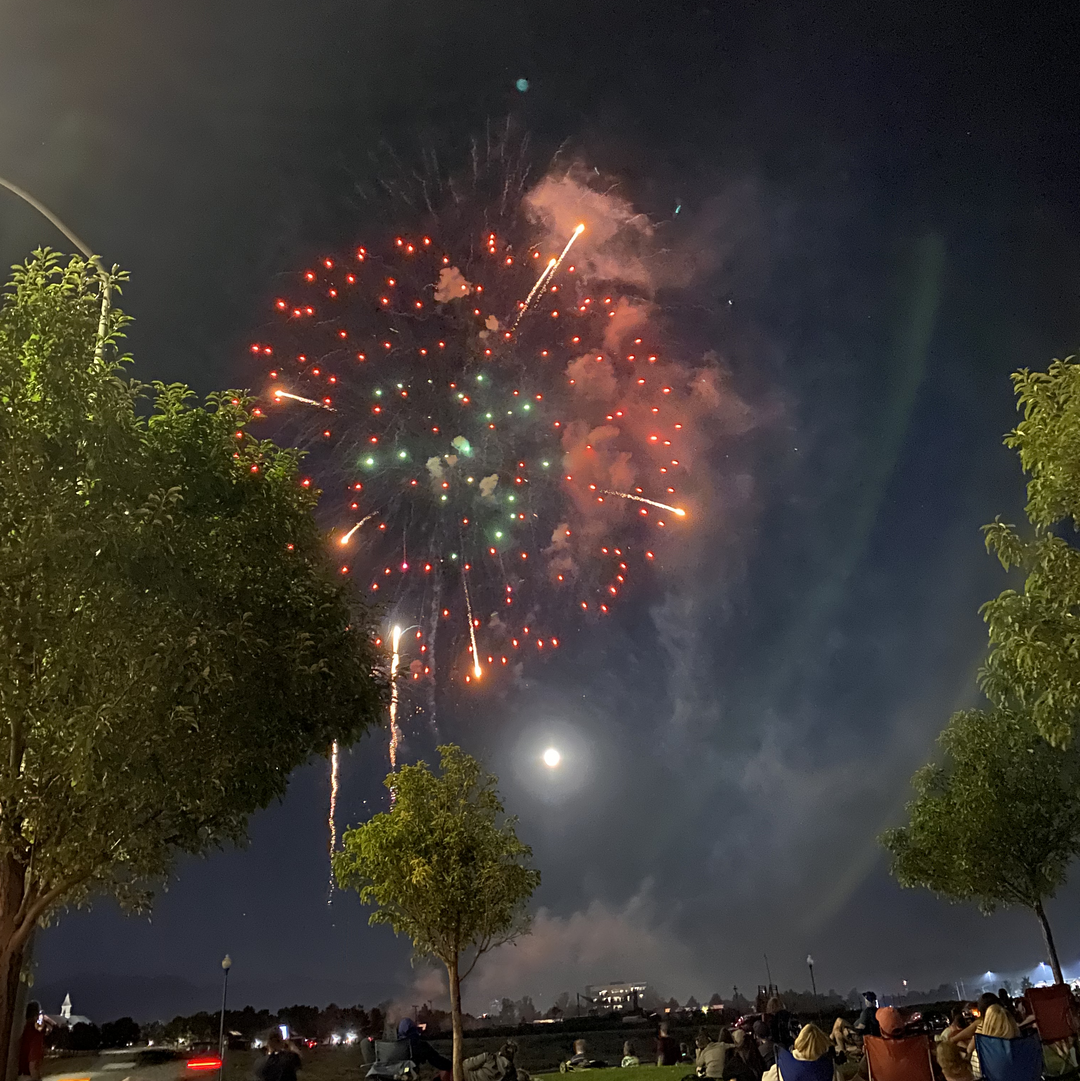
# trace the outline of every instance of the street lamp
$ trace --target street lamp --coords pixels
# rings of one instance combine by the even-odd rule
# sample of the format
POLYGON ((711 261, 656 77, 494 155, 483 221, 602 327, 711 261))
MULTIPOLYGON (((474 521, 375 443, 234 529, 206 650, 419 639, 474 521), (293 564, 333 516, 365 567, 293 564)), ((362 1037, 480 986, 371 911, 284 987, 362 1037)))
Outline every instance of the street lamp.
POLYGON ((816 999, 817 996, 816 987, 816 983, 814 975, 814 960, 812 955, 808 954, 806 960, 809 970, 812 986, 813 994, 816 999))
POLYGON ((223 989, 219 1029, 219 1058, 221 1062, 219 1069, 219 1081, 222 1077, 225 1053, 225 1038, 224 1027, 227 996, 227 988, 229 972, 232 965, 231 958, 227 953, 221 963, 223 974, 223 989))

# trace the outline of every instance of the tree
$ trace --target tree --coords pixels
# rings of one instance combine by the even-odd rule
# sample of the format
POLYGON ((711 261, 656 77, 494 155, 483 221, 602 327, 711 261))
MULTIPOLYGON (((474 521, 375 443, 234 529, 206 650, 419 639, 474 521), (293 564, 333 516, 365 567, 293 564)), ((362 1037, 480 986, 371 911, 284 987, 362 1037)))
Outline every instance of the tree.
POLYGON ((686 1002, 684 1008, 688 1010, 695 1011, 700 1009, 700 1003, 692 994, 686 1002))
POLYGON ((708 1004, 710 1008, 723 1006, 723 1000, 719 993, 714 993, 710 998, 708 1004))
POLYGON ((908 825, 885 832, 881 841, 892 855, 892 873, 904 887, 925 887, 954 902, 975 901, 986 914, 1003 904, 1030 907, 1039 921, 1056 981, 1063 982, 1058 956, 1043 904, 1065 881, 1068 866, 1080 846, 1080 752, 1057 750, 1045 741, 1029 717, 1003 710, 957 712, 939 738, 945 761, 925 766, 912 778, 916 796, 908 806, 908 825))
POLYGON ((478 762, 454 745, 439 747, 441 775, 435 775, 423 761, 391 773, 384 782, 394 795, 392 809, 345 833, 334 867, 340 887, 357 889, 363 903, 377 905, 368 922, 389 924, 396 934, 406 934, 412 941, 416 957, 435 957, 448 971, 452 1014, 454 1081, 463 1081, 461 984, 484 953, 527 932, 529 923, 524 907, 541 880, 538 872, 527 865, 532 851, 515 836, 516 819, 506 817, 496 789, 497 779, 483 771, 478 762))
POLYGON ((537 1019, 540 1015, 530 995, 524 995, 516 1004, 517 1013, 523 1023, 530 1023, 537 1019))
POLYGON ((41 251, 17 269, 0 308, 0 699, 0 1061, 6 1061, 23 952, 34 926, 57 908, 108 892, 129 908, 148 904, 150 883, 167 873, 177 853, 199 854, 244 839, 248 815, 284 794, 290 771, 333 742, 356 739, 381 711, 383 692, 369 613, 350 604, 313 517, 316 495, 299 480, 297 454, 251 437, 252 408, 242 394, 212 394, 204 407, 191 406, 187 388, 154 384, 147 408, 144 387, 125 378, 115 346, 128 319, 115 308, 106 314, 103 346, 98 342, 100 276, 86 262, 41 251))
POLYGON ((141 1034, 140 1027, 131 1017, 127 1016, 111 1022, 104 1023, 101 1027, 101 1046, 108 1048, 129 1046, 139 1042, 141 1034))
POLYGON ((988 698, 999 707, 1028 711, 1036 727, 1053 745, 1064 746, 1072 740, 1080 710, 1080 551, 1068 538, 1080 524, 1080 366, 1074 357, 1054 361, 1047 372, 1020 371, 1012 377, 1023 419, 1004 441, 1019 452, 1021 466, 1029 476, 1026 514, 1034 533, 1029 541, 999 519, 985 528, 986 544, 1006 569, 1020 568, 1026 575, 1023 591, 1007 590, 983 607, 992 649, 979 679, 988 698))

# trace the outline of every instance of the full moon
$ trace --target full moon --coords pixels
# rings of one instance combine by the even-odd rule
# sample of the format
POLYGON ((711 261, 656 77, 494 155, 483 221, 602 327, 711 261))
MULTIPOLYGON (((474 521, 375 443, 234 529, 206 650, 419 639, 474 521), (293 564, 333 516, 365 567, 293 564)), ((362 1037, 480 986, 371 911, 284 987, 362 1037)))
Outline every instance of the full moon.
POLYGON ((542 759, 546 767, 555 768, 560 764, 562 756, 558 750, 554 747, 550 747, 543 752, 542 759))

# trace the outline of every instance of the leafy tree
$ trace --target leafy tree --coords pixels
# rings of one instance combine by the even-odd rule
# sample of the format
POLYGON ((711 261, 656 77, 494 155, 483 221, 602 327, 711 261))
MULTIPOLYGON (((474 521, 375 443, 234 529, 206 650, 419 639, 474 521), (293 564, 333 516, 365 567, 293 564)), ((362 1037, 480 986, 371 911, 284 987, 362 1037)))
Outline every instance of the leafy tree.
POLYGON ((700 1009, 700 1003, 692 994, 685 1004, 685 1009, 693 1011, 700 1009))
POLYGON ((83 1051, 97 1051, 101 1046, 101 1033, 97 1025, 91 1023, 79 1022, 70 1029, 66 1043, 66 1050, 83 1051))
POLYGON ((524 995, 516 1004, 517 1013, 523 1023, 530 1023, 535 1020, 540 1016, 538 1011, 530 995, 524 995))
POLYGON ((1034 535, 1025 541, 1015 527, 997 520, 985 530, 986 544, 1006 568, 1020 568, 1026 575, 1023 591, 1007 590, 983 607, 992 649, 981 675, 981 686, 994 705, 1028 712, 1044 737, 1059 747, 1071 741, 1080 712, 1080 549, 1070 540, 1080 521, 1080 366, 1074 357, 1054 361, 1047 372, 1020 371, 1012 376, 1022 420, 1004 441, 1019 452, 1021 464, 1028 477, 1026 514, 1034 535))
POLYGON ((104 314, 104 337, 98 336, 100 275, 88 263, 41 250, 16 270, 0 308, 0 667, 0 1060, 5 1062, 24 947, 34 927, 58 907, 109 892, 130 908, 149 902, 149 884, 169 871, 176 853, 202 853, 244 838, 249 814, 283 795, 290 771, 336 739, 353 740, 379 715, 383 694, 369 615, 349 604, 312 514, 317 496, 299 481, 297 454, 251 437, 249 402, 240 394, 216 394, 196 408, 184 386, 155 384, 147 407, 142 386, 126 379, 115 346, 128 319, 116 308, 104 314))
POLYGON ((723 1000, 719 993, 714 993, 710 998, 708 1004, 711 1007, 723 1007, 723 1000))
POLYGON ((675 1012, 680 1009, 679 1002, 673 996, 667 1000, 666 1009, 670 1012, 675 1012))
POLYGON ((344 834, 342 851, 334 860, 339 885, 356 889, 364 903, 376 905, 369 922, 390 924, 396 934, 406 934, 412 941, 416 957, 434 957, 445 965, 449 978, 453 1032, 454 1081, 463 1081, 461 984, 484 953, 527 932, 529 924, 524 907, 540 881, 539 873, 527 865, 532 851, 516 837, 514 818, 506 818, 496 788, 497 778, 483 772, 478 762, 454 745, 439 747, 441 775, 435 775, 423 761, 390 774, 385 783, 395 797, 391 810, 344 834))
POLYGON ((943 763, 924 766, 912 778, 916 797, 908 806, 908 825, 887 831, 881 840, 892 855, 892 873, 904 887, 925 887, 954 902, 975 901, 986 914, 1000 905, 1020 905, 1030 908, 1039 920, 1056 981, 1063 982, 1059 960, 1043 904, 1065 881, 1068 865, 1080 847, 1080 752, 1057 750, 1044 740, 1028 716, 1003 710, 957 712, 938 739, 944 753, 943 763))
POLYGON ((139 1025, 129 1016, 110 1022, 104 1023, 101 1027, 101 1046, 106 1048, 117 1047, 125 1047, 139 1042, 141 1034, 139 1025))

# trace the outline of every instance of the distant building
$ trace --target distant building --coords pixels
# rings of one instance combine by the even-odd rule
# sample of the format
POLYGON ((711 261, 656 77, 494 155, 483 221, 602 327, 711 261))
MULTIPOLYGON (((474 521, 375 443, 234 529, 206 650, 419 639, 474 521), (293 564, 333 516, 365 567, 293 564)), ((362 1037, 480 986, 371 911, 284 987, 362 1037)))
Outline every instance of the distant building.
POLYGON ((635 1010, 640 1008, 648 985, 644 981, 638 982, 612 981, 604 985, 586 987, 586 994, 599 1009, 613 1011, 635 1010))
POLYGON ((92 1024, 91 1020, 87 1016, 72 1014, 72 1005, 70 994, 66 994, 58 1015, 44 1015, 44 1020, 50 1028, 73 1028, 79 1024, 92 1024))

